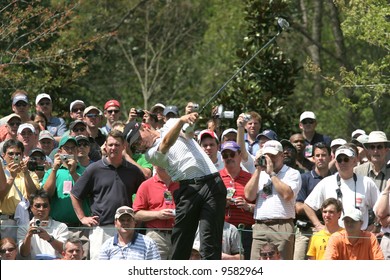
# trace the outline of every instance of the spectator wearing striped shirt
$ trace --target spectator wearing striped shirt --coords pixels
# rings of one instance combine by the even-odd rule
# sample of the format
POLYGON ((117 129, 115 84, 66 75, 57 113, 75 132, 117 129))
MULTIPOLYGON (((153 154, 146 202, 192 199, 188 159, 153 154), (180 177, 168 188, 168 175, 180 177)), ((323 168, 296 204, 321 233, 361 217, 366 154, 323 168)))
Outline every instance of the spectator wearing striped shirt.
POLYGON ((114 223, 118 233, 104 242, 101 248, 99 256, 99 260, 160 260, 160 255, 156 243, 149 237, 138 233, 134 230, 136 223, 134 216, 135 216, 133 209, 127 206, 121 206, 116 210, 114 223))

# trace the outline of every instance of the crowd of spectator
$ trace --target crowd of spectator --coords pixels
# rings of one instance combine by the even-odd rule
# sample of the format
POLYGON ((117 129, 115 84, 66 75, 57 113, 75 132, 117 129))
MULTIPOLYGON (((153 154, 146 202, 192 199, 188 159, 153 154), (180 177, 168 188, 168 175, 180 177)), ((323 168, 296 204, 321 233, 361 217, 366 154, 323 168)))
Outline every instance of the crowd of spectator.
POLYGON ((146 260, 173 259, 273 260, 338 259, 390 259, 390 143, 385 132, 357 129, 348 137, 335 139, 316 130, 318 116, 312 111, 302 112, 292 124, 297 130, 287 139, 278 139, 278 132, 262 126, 262 117, 256 112, 242 112, 236 119, 236 126, 222 130, 217 114, 208 121, 206 127, 198 127, 197 104, 189 101, 182 114, 177 106, 158 103, 149 109, 124 108, 118 100, 109 100, 104 104, 86 104, 82 99, 70 102, 68 117, 53 114, 56 101, 49 94, 41 93, 35 97, 35 111, 31 107, 31 95, 21 89, 11 94, 11 108, 9 114, 0 119, 0 174, 1 260, 30 259, 95 260, 142 259, 146 260))

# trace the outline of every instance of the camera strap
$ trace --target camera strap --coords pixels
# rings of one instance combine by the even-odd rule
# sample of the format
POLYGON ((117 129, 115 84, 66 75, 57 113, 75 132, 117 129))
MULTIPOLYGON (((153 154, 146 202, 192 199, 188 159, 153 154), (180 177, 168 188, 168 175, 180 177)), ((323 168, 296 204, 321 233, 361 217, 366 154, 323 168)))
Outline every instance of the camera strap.
MULTIPOLYGON (((336 175, 338 188, 336 191, 337 195, 337 199, 340 199, 342 201, 341 183, 341 181, 339 173, 337 173, 337 177, 336 175)), ((357 188, 357 175, 354 173, 353 172, 354 187, 355 203, 354 201, 355 207, 357 210, 358 208, 356 206, 357 188)), ((344 209, 343 212, 344 214, 344 209)))

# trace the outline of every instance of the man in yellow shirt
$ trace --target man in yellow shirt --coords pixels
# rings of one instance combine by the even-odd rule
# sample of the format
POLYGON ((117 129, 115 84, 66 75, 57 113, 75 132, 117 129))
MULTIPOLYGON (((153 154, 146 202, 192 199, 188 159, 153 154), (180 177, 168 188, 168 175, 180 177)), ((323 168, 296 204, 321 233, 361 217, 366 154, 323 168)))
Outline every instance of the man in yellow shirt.
POLYGON ((335 232, 342 230, 343 228, 338 225, 338 221, 341 215, 343 208, 341 201, 334 198, 327 198, 323 203, 321 208, 322 214, 323 219, 325 224, 325 228, 314 234, 311 239, 307 254, 309 260, 322 260, 325 252, 327 243, 331 235, 335 232))
POLYGON ((17 224, 14 218, 16 208, 20 201, 24 198, 27 200, 30 194, 34 193, 39 187, 38 177, 35 173, 28 170, 27 165, 28 158, 23 158, 24 146, 19 140, 10 139, 5 142, 3 148, 3 155, 5 167, 4 170, 6 177, 6 184, 0 186, 0 194, 1 230, 1 234, 2 238, 9 237, 16 239, 17 224))

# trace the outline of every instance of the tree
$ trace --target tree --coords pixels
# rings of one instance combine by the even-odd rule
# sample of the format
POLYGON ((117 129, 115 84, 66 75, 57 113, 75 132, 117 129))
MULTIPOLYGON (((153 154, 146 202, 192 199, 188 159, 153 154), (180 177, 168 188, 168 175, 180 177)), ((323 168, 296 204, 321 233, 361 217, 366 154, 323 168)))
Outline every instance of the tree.
POLYGON ((332 96, 340 96, 347 107, 361 116, 369 116, 376 122, 364 124, 372 130, 378 130, 389 131, 390 127, 390 115, 389 117, 390 95, 389 91, 390 83, 390 68, 389 39, 387 35, 390 29, 390 8, 387 1, 358 0, 352 2, 336 1, 340 10, 345 14, 345 19, 341 25, 343 31, 346 37, 361 41, 365 43, 366 47, 371 49, 376 54, 366 58, 362 57, 355 65, 352 69, 345 67, 340 67, 340 79, 330 78, 336 88, 329 88, 328 93, 332 96), (343 95, 346 91, 350 91, 352 88, 354 92, 350 95, 343 95))
MULTIPOLYGON (((32 95, 36 95, 42 92, 50 94, 54 100, 59 112, 69 111, 68 102, 78 87, 76 81, 87 72, 86 63, 83 55, 93 48, 93 43, 102 38, 102 34, 96 34, 87 38, 74 38, 71 42, 68 35, 72 33, 71 24, 77 15, 78 1, 54 2, 41 0, 27 1, 14 0, 6 3, 0 10, 0 17, 2 24, 0 28, 0 46, 1 50, 0 79, 1 96, 8 101, 10 94, 17 88, 24 89, 32 95)), ((4 102, 0 105, 4 114, 9 114, 9 105, 4 102)))
MULTIPOLYGON (((298 72, 294 61, 288 58, 278 46, 275 41, 269 48, 265 49, 263 53, 258 56, 241 72, 224 93, 219 96, 218 103, 224 104, 229 109, 234 109, 235 112, 256 111, 263 117, 263 128, 270 128, 278 131, 280 137, 286 137, 291 134, 292 129, 290 121, 292 112, 288 105, 288 101, 293 93, 295 83, 294 78, 298 72)), ((244 39, 244 43, 245 47, 237 51, 237 56, 239 57, 241 65, 252 56, 255 52, 275 35, 278 31, 278 26, 276 22, 277 17, 288 13, 288 6, 285 1, 268 1, 248 0, 246 3, 246 20, 248 28, 247 35, 244 39)))
POLYGON ((299 6, 292 4, 291 8, 296 17, 293 23, 293 29, 303 38, 303 46, 295 37, 288 52, 295 57, 305 66, 305 70, 297 82, 295 106, 306 110, 310 108, 320 114, 319 130, 325 131, 331 135, 349 140, 350 133, 357 128, 362 128, 368 131, 379 129, 386 130, 386 126, 389 122, 388 113, 385 109, 389 103, 386 93, 386 85, 388 81, 388 49, 385 45, 387 41, 382 30, 389 30, 389 23, 386 19, 389 9, 385 1, 323 1, 323 11, 318 17, 318 1, 309 1, 299 0, 299 6), (319 52, 312 53, 313 45, 319 52), (307 56, 306 63, 304 63, 302 54, 307 56), (315 100, 315 102, 307 102, 307 100, 315 100))

